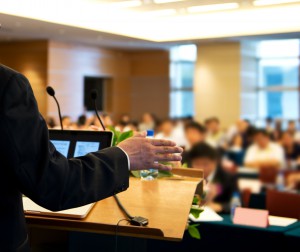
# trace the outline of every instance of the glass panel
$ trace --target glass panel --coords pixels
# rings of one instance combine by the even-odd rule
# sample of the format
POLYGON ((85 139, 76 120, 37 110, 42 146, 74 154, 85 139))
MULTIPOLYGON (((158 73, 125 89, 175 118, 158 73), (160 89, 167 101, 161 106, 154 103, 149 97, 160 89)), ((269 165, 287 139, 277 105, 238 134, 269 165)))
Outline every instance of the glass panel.
POLYGON ((259 118, 265 118, 270 117, 274 118, 295 119, 299 117, 299 92, 295 91, 272 92, 260 91, 259 94, 259 118))
POLYGON ((291 39, 289 40, 275 40, 263 41, 259 43, 258 48, 258 56, 262 58, 271 58, 290 57, 294 57, 299 54, 300 47, 299 44, 299 40, 295 39, 291 39))
POLYGON ((259 87, 272 87, 279 86, 294 87, 298 87, 299 75, 299 60, 295 58, 296 59, 279 59, 275 60, 271 59, 262 59, 259 64, 260 72, 260 76, 259 87))
POLYGON ((196 61, 197 53, 197 49, 196 45, 184 45, 180 46, 176 46, 172 48, 171 49, 170 53, 171 61, 190 61, 194 62, 196 61))
POLYGON ((171 105, 170 117, 183 117, 190 116, 194 115, 194 96, 193 91, 172 91, 170 95, 171 105))
POLYGON ((171 87, 172 89, 185 88, 193 88, 194 70, 194 63, 190 62, 174 62, 176 63, 171 63, 171 70, 170 68, 171 76, 171 87))

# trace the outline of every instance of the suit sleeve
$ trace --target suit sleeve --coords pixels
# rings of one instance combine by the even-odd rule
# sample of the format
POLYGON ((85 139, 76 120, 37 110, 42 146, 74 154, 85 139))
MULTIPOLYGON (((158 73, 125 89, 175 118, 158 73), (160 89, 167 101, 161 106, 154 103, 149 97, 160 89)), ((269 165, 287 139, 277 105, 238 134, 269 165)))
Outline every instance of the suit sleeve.
POLYGON ((12 173, 15 178, 19 190, 24 194, 40 205, 51 210, 56 211, 79 206, 100 200, 118 193, 127 189, 129 185, 129 181, 128 162, 126 154, 120 149, 116 147, 108 148, 98 152, 91 153, 83 157, 71 159, 67 159, 58 152, 49 140, 47 127, 45 122, 39 113, 36 101, 29 83, 25 77, 19 74, 15 74, 7 83, 4 98, 3 120, 4 126, 4 139, 7 143, 6 155, 8 156, 9 164, 8 168, 13 170, 12 173))

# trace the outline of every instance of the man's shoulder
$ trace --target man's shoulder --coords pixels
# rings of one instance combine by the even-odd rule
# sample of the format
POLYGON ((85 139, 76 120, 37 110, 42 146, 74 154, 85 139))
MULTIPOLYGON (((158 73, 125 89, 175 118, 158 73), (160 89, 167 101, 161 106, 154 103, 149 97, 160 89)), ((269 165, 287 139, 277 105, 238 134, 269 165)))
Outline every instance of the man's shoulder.
POLYGON ((0 88, 4 86, 12 77, 20 75, 18 72, 4 65, 0 64, 0 88))

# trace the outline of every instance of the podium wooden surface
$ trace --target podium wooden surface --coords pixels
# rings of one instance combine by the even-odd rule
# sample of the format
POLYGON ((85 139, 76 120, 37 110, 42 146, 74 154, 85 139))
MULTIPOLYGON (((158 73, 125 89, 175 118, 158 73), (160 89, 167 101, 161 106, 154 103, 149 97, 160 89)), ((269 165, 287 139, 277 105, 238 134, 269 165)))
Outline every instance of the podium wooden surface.
MULTIPOLYGON (((118 194, 120 200, 131 215, 145 217, 149 219, 149 223, 147 227, 137 227, 129 225, 127 222, 121 222, 118 231, 119 235, 151 239, 158 239, 176 241, 180 241, 183 236, 194 194, 199 184, 202 180, 203 174, 201 170, 187 169, 179 169, 173 169, 175 176, 170 178, 159 179, 154 181, 142 181, 137 178, 130 178, 130 186, 127 191, 118 194)), ((120 219, 125 219, 124 215, 118 207, 113 197, 97 202, 91 211, 85 219, 79 220, 63 218, 55 218, 25 215, 29 227, 34 228, 34 227, 51 229, 86 232, 116 235, 116 225, 120 219)))

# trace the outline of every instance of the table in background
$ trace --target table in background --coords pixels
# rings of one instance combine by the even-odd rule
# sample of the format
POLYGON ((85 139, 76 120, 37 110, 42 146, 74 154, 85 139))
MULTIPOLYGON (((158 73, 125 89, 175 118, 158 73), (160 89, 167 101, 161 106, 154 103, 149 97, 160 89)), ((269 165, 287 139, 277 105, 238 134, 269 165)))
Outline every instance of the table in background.
MULTIPOLYGON (((263 251, 262 249, 266 249, 265 251, 290 251, 286 249, 286 233, 293 230, 300 229, 300 221, 287 227, 271 226, 267 228, 260 228, 238 225, 233 224, 229 215, 222 215, 224 220, 220 222, 201 222, 198 228, 201 235, 201 240, 192 239, 186 231, 183 241, 177 244, 168 242, 154 241, 150 241, 148 245, 148 252, 157 252, 170 251, 175 252, 224 251, 253 251, 251 252, 259 251, 263 251)), ((300 237, 293 237, 294 241, 294 244, 298 243, 298 248, 300 243, 300 237)))

